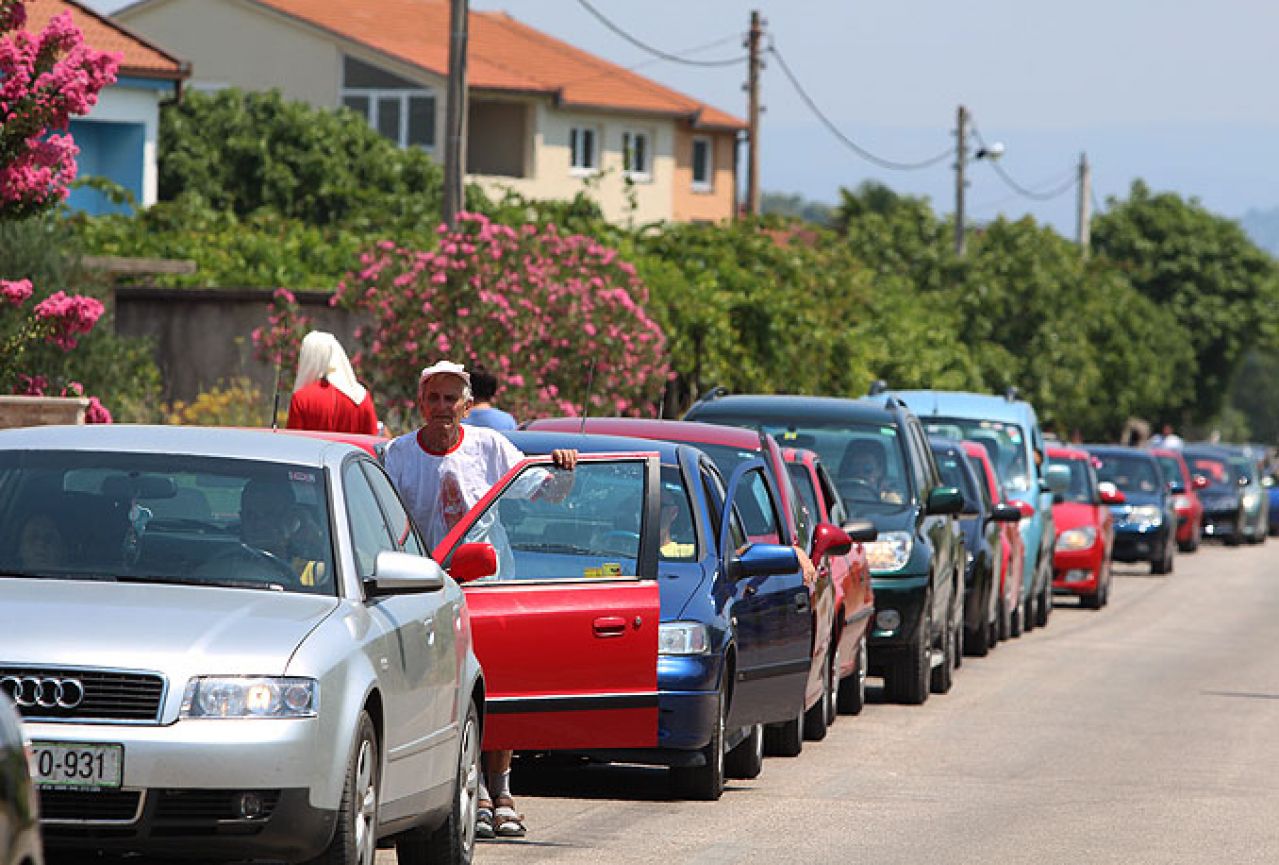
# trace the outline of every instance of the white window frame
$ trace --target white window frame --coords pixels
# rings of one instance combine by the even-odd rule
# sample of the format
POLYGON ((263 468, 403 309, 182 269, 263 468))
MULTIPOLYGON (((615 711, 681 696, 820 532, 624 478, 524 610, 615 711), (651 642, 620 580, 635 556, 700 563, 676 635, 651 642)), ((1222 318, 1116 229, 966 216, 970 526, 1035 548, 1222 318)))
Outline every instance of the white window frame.
POLYGON ((622 134, 622 141, 621 150, 624 175, 635 181, 647 182, 652 180, 652 172, 653 154, 652 149, 653 135, 648 130, 640 129, 625 129, 622 134), (633 169, 627 167, 628 151, 632 146, 632 141, 642 140, 643 144, 641 149, 643 157, 643 164, 633 169))
POLYGON ((570 173, 576 176, 588 176, 600 172, 600 160, 601 150, 600 146, 601 134, 599 127, 587 124, 571 125, 569 133, 569 159, 570 173), (580 145, 584 138, 584 132, 589 132, 591 140, 590 157, 590 165, 582 164, 586 161, 579 158, 586 154, 580 145))
POLYGON ((691 189, 695 192, 712 192, 714 184, 714 140, 711 136, 698 135, 691 138, 690 165, 691 189), (704 144, 706 151, 706 180, 699 180, 695 177, 696 165, 695 155, 698 144, 704 144))
MULTIPOLYGON (((408 137, 409 121, 409 102, 411 97, 430 97, 433 101, 433 110, 438 109, 438 96, 434 88, 405 88, 399 89, 377 88, 351 88, 345 87, 340 90, 339 104, 351 110, 346 104, 347 97, 361 97, 369 100, 369 110, 365 117, 371 128, 380 133, 378 112, 380 108, 380 99, 398 99, 400 103, 399 129, 395 143, 402 148, 409 147, 408 137)), ((436 144, 433 140, 429 145, 413 143, 412 146, 418 146, 432 154, 436 149, 436 144)), ((434 126, 437 139, 438 137, 438 124, 434 126)))

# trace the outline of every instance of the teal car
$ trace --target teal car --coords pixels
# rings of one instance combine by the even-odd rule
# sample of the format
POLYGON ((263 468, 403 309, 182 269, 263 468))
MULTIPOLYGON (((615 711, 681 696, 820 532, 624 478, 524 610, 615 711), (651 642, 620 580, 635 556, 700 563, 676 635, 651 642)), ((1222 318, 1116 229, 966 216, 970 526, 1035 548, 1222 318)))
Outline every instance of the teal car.
MULTIPOLYGON (((1033 406, 1011 392, 1005 396, 964 392, 925 390, 884 391, 903 401, 921 421, 930 435, 975 441, 984 447, 1003 482, 1008 498, 1030 504, 1034 514, 1022 519, 1019 526, 1026 550, 1021 599, 1012 619, 1012 635, 1047 624, 1052 608, 1052 585, 1055 532, 1052 513, 1053 495, 1042 432, 1033 406)), ((1052 477, 1053 484, 1064 490, 1069 478, 1052 477)))

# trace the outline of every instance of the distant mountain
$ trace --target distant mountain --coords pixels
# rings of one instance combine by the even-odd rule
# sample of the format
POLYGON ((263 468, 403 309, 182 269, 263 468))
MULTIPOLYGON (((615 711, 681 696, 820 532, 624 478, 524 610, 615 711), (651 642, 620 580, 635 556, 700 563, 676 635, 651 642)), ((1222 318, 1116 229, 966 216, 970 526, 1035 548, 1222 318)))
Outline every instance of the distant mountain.
POLYGON ((823 202, 808 200, 801 195, 764 191, 761 195, 761 212, 766 215, 775 214, 790 217, 795 217, 822 225, 830 225, 833 210, 832 206, 823 202))
POLYGON ((1274 255, 1279 256, 1279 207, 1266 210, 1251 209, 1247 211, 1240 221, 1246 233, 1251 237, 1254 242, 1274 255))

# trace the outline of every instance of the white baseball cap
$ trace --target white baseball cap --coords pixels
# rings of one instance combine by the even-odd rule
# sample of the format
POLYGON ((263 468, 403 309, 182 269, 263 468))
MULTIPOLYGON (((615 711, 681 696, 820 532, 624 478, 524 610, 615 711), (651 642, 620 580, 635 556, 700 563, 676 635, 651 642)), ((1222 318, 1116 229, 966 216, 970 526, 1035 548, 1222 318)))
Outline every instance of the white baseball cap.
POLYGON ((420 372, 419 385, 426 382, 431 377, 438 374, 448 374, 456 376, 462 380, 469 389, 471 385, 470 377, 464 365, 446 360, 441 360, 425 368, 420 372))

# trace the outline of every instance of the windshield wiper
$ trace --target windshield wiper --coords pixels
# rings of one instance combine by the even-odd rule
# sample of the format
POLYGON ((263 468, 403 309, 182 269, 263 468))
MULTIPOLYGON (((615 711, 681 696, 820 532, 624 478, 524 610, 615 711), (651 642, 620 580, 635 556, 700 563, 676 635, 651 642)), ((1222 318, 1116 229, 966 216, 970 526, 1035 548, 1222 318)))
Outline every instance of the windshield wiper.
POLYGON ((116 581, 115 575, 89 572, 90 573, 70 572, 0 572, 0 577, 36 579, 85 580, 96 581, 116 581))
POLYGON ((541 544, 522 544, 518 545, 512 544, 512 548, 519 551, 593 556, 599 555, 596 551, 568 544, 554 543, 543 543, 541 544))
POLYGON ((169 576, 142 576, 124 575, 116 578, 121 582, 134 583, 184 585, 220 587, 245 588, 283 592, 284 586, 278 583, 249 580, 241 580, 222 578, 200 578, 169 576))

